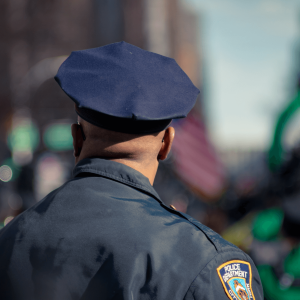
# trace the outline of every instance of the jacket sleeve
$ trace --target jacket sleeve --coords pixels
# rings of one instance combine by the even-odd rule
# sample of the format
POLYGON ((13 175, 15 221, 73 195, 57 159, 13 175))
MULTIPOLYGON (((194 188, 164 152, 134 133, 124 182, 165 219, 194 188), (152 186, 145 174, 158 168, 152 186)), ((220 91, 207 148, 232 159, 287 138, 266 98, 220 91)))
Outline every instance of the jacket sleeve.
POLYGON ((251 258, 243 252, 237 249, 233 249, 232 251, 220 252, 202 269, 190 286, 183 300, 262 300, 264 299, 262 286, 258 272, 251 258))

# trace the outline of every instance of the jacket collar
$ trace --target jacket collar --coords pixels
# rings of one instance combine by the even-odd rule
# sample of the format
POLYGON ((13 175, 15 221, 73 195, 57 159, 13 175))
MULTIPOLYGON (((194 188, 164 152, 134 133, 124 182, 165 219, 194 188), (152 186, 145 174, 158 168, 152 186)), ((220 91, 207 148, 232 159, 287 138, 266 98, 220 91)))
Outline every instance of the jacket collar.
POLYGON ((79 162, 76 166, 73 171, 73 176, 75 177, 82 173, 90 173, 99 175, 122 183, 143 191, 149 194, 155 198, 162 203, 161 199, 150 183, 148 178, 143 175, 139 172, 126 165, 117 162, 104 159, 96 158, 85 158, 79 162))

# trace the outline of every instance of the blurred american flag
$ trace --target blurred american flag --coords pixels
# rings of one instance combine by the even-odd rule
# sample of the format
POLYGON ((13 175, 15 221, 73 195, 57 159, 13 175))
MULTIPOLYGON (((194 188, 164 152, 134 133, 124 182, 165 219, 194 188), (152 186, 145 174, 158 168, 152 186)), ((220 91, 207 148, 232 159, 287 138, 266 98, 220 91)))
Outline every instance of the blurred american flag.
POLYGON ((225 170, 219 159, 215 150, 208 137, 206 128, 198 113, 194 110, 189 114, 187 118, 172 123, 176 131, 172 151, 175 161, 175 170, 178 176, 196 193, 208 200, 214 200, 220 196, 225 186, 225 170))

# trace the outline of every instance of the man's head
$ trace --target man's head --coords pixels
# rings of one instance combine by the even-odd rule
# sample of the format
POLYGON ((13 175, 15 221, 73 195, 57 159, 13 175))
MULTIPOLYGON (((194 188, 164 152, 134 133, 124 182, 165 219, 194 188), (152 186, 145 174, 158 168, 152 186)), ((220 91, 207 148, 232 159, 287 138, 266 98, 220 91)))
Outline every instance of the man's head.
POLYGON ((156 172, 158 161, 166 158, 170 150, 174 136, 174 129, 169 126, 172 119, 185 117, 194 105, 199 91, 179 66, 174 59, 170 58, 144 50, 124 42, 120 42, 97 48, 73 52, 61 66, 55 78, 63 90, 75 103, 80 125, 73 124, 72 131, 74 142, 74 151, 77 162, 83 158, 95 156, 114 160, 128 164, 132 167, 140 170, 149 166, 156 172), (82 139, 84 133, 86 140, 82 139))

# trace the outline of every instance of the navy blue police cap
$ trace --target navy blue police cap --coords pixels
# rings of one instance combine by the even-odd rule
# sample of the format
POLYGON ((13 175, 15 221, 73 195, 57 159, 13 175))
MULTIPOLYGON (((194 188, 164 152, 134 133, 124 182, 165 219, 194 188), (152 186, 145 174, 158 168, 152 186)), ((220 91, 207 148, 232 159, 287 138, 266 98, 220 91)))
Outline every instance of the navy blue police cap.
POLYGON ((106 129, 121 132, 139 134, 148 134, 158 132, 165 129, 173 119, 186 117, 194 105, 199 91, 184 72, 178 65, 174 59, 144 50, 125 42, 118 42, 101 47, 79 51, 72 52, 59 69, 55 79, 63 90, 76 104, 76 111, 79 116, 90 123, 106 129))

